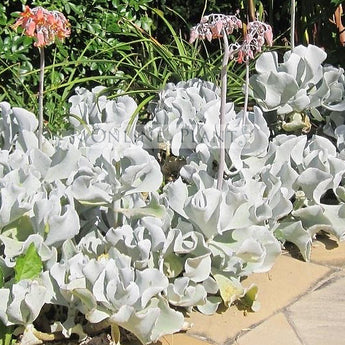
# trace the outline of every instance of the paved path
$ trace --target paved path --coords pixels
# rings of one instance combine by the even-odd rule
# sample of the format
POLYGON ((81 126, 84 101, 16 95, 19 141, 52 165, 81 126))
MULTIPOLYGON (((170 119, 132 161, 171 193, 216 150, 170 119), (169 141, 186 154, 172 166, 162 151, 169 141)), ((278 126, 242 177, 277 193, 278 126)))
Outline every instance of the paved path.
POLYGON ((307 263, 293 257, 289 254, 284 254, 279 258, 271 271, 264 274, 254 274, 244 281, 244 285, 256 284, 259 288, 259 300, 262 308, 256 313, 245 313, 233 307, 224 312, 211 316, 205 316, 198 313, 192 313, 188 321, 193 323, 193 327, 185 333, 177 334, 163 338, 157 345, 329 345, 345 345, 345 241, 339 244, 325 236, 313 244, 311 263, 307 263))

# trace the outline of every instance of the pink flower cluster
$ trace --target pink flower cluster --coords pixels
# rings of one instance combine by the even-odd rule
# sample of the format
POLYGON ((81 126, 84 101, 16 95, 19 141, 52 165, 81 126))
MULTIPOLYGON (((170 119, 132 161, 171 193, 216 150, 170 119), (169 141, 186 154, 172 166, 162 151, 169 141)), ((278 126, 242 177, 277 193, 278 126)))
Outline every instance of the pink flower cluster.
MULTIPOLYGON (((229 46, 230 54, 231 59, 236 58, 239 63, 246 61, 254 58, 254 54, 261 51, 261 49, 265 42, 270 46, 273 44, 273 34, 271 26, 265 23, 258 21, 253 21, 248 23, 245 29, 244 38, 241 44, 237 42, 233 43, 229 46)), ((190 32, 190 38, 189 42, 192 43, 197 39, 207 39, 209 42, 213 39, 223 37, 224 33, 228 35, 232 33, 236 29, 242 28, 242 21, 235 15, 212 14, 205 16, 201 19, 200 23, 193 27, 190 32)))
POLYGON ((213 39, 222 37, 224 32, 228 35, 232 33, 236 29, 242 28, 242 22, 238 17, 234 15, 214 14, 209 15, 205 16, 201 19, 200 23, 193 27, 190 32, 190 38, 189 42, 192 43, 197 39, 204 39, 206 38, 209 42, 213 39))
POLYGON ((15 31, 19 27, 23 28, 24 34, 30 37, 35 37, 37 41, 33 44, 38 47, 43 47, 54 43, 56 39, 62 40, 70 36, 70 25, 68 21, 62 13, 58 11, 49 11, 41 7, 36 7, 31 9, 26 5, 24 12, 22 12, 17 20, 12 27, 15 31))
POLYGON ((235 57, 240 64, 248 59, 253 59, 255 53, 260 52, 262 47, 266 42, 268 46, 272 46, 273 40, 273 34, 272 29, 270 25, 259 21, 253 21, 248 23, 245 35, 242 44, 237 43, 232 43, 229 48, 230 52, 230 58, 232 59, 235 57))

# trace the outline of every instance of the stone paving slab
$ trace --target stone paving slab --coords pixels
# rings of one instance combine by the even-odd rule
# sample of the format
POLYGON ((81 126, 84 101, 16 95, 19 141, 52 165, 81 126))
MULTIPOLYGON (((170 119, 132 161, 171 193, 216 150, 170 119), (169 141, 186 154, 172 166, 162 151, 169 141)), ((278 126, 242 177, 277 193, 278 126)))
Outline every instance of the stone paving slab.
POLYGON ((156 344, 158 345, 211 345, 211 344, 207 342, 187 335, 182 333, 178 333, 178 334, 169 335, 162 338, 163 339, 156 344))
POLYGON ((252 328, 283 308, 287 306, 304 294, 319 281, 332 272, 331 268, 312 263, 307 263, 290 257, 286 255, 280 256, 270 272, 262 274, 253 274, 243 282, 244 287, 254 283, 259 287, 259 294, 258 299, 261 304, 261 309, 255 313, 247 313, 246 315, 235 307, 233 307, 222 313, 218 313, 212 316, 206 316, 196 312, 191 314, 187 321, 195 325, 187 331, 187 335, 193 335, 206 339, 212 343, 221 345, 230 344, 234 341, 240 332, 252 328))
POLYGON ((311 261, 312 262, 324 265, 341 268, 345 268, 345 241, 338 242, 330 236, 325 235, 323 236, 318 236, 318 240, 313 242, 312 248, 311 261))
MULTIPOLYGON (((318 236, 318 240, 313 242, 311 262, 307 263, 285 254, 278 259, 270 273, 252 275, 242 283, 247 286, 254 282, 259 288, 259 300, 262 308, 256 313, 245 313, 233 306, 227 311, 211 316, 206 316, 199 313, 192 313, 188 321, 195 325, 185 333, 164 337, 157 345, 288 345, 345 345, 345 242, 337 243, 330 235, 318 236)), ((296 251, 296 257, 300 257, 296 251)))
POLYGON ((323 345, 327 344, 336 345, 345 345, 345 272, 342 271, 337 273, 315 290, 305 296, 292 305, 287 310, 287 314, 290 322, 293 326, 304 345, 323 345))
POLYGON ((303 345, 298 338, 295 332, 291 326, 283 313, 278 313, 267 320, 246 334, 240 337, 233 342, 233 345, 260 345, 258 344, 267 345, 303 345))

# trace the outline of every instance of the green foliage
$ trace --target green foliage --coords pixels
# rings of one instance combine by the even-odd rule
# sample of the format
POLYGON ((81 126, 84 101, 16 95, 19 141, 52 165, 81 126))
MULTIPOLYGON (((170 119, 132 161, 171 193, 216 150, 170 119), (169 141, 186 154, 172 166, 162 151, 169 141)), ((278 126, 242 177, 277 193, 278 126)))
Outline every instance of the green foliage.
MULTIPOLYGON (((189 26, 199 21, 201 10, 207 4, 207 10, 230 12, 244 7, 245 1, 233 3, 231 8, 226 4, 217 5, 214 1, 208 2, 200 1, 200 8, 191 3, 184 4, 176 2, 156 2, 152 0, 130 1, 107 1, 103 0, 93 1, 75 1, 59 0, 54 2, 44 1, 32 1, 31 6, 43 6, 63 12, 72 25, 71 37, 64 43, 58 43, 47 48, 46 57, 44 105, 45 128, 52 133, 62 133, 68 126, 69 107, 67 101, 76 86, 92 87, 101 84, 108 88, 107 92, 122 89, 124 93, 131 93, 141 105, 137 111, 145 115, 147 102, 168 82, 176 82, 197 77, 219 84, 219 72, 221 61, 218 44, 208 45, 201 43, 192 46, 187 42, 189 38, 189 26), (157 5, 164 10, 148 7, 152 4, 157 5), (187 17, 183 9, 191 10, 187 17)), ((39 58, 38 51, 33 47, 31 39, 13 31, 10 27, 28 0, 8 1, 1 5, 0 18, 5 23, 0 32, 0 101, 7 101, 11 104, 26 108, 33 113, 37 113, 38 70, 39 58)), ((244 67, 232 61, 229 65, 229 87, 228 99, 241 102, 244 67)))
POLYGON ((343 3, 343 1, 341 0, 331 0, 331 3, 335 5, 336 6, 337 6, 343 3))
POLYGON ((12 326, 6 327, 0 319, 0 345, 10 345, 15 343, 15 339, 13 339, 13 331, 14 327, 12 326))
POLYGON ((125 71, 126 76, 129 77, 124 90, 126 93, 130 90, 141 90, 146 93, 151 91, 155 93, 159 91, 168 81, 176 81, 188 79, 195 75, 200 75, 211 80, 217 78, 218 72, 217 65, 211 59, 208 61, 199 54, 198 48, 190 45, 182 38, 181 38, 159 10, 152 10, 158 15, 169 30, 172 41, 165 44, 160 43, 151 34, 132 22, 127 22, 133 29, 124 35, 128 41, 129 52, 124 51, 120 51, 121 58, 117 66, 119 70, 125 71))
POLYGON ((37 277, 41 272, 43 268, 42 260, 38 254, 34 243, 31 243, 27 250, 25 254, 21 255, 16 259, 15 272, 15 281, 18 282, 24 279, 33 279, 37 277))
POLYGON ((124 79, 114 67, 117 62, 119 51, 128 51, 128 46, 121 38, 121 32, 128 32, 127 21, 132 21, 140 26, 147 27, 151 24, 146 15, 147 6, 152 0, 130 1, 80 1, 76 2, 64 0, 51 2, 47 1, 6 1, 0 7, 0 20, 2 24, 0 31, 0 101, 5 100, 14 105, 21 106, 37 114, 38 67, 39 61, 38 52, 32 45, 32 40, 13 31, 10 26, 21 11, 23 5, 30 4, 30 6, 43 6, 61 11, 66 15, 72 26, 72 35, 65 44, 59 44, 48 47, 46 57, 45 98, 45 118, 48 122, 48 129, 54 132, 59 132, 66 127, 66 117, 68 113, 67 99, 76 85, 80 84, 91 86, 101 83, 108 86, 118 84, 120 79, 124 79))
MULTIPOLYGON (((169 10, 166 14, 155 8, 151 10, 155 17, 160 30, 167 32, 166 39, 161 42, 155 36, 156 32, 151 27, 147 30, 133 22, 127 21, 130 30, 122 35, 129 47, 129 51, 117 51, 121 57, 115 69, 122 71, 127 79, 121 84, 125 94, 135 95, 136 99, 140 104, 139 109, 143 108, 168 82, 176 83, 182 80, 188 80, 196 77, 213 82, 220 86, 220 76, 219 72, 221 68, 222 56, 219 51, 219 45, 215 44, 208 51, 208 45, 201 41, 191 45, 168 19, 170 14, 176 12, 169 10)), ((228 98, 241 103, 243 99, 242 87, 245 71, 244 67, 234 61, 230 61, 228 68, 228 98)), ((111 93, 111 89, 119 85, 106 89, 107 94, 111 93)), ((140 112, 146 115, 146 108, 140 112)))

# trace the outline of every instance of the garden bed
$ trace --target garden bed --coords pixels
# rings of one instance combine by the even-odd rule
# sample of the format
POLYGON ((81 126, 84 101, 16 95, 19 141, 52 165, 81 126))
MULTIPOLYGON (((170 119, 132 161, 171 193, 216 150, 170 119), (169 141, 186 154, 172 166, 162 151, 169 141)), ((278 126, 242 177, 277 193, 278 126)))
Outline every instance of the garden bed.
MULTIPOLYGON (((164 83, 164 87, 145 98, 143 90, 130 89, 135 79, 115 89, 98 85, 92 88, 78 86, 68 100, 69 115, 59 130, 51 131, 43 103, 46 46, 70 35, 70 23, 60 12, 27 7, 15 24, 26 35, 34 38, 40 55, 38 118, 33 112, 5 101, 0 102, 0 230, 0 315, 3 341, 8 345, 18 336, 23 345, 32 345, 63 338, 90 344, 119 343, 121 337, 149 344, 186 328, 185 317, 192 309, 209 316, 234 304, 249 312, 259 311, 258 285, 245 283, 252 274, 270 271, 286 246, 292 243, 306 262, 310 260, 313 241, 318 234, 331 234, 338 242, 345 239, 345 78, 344 69, 325 64, 327 53, 315 45, 299 45, 286 51, 281 59, 276 51, 263 51, 264 44, 273 45, 272 26, 257 20, 247 22, 244 36, 230 43, 227 36, 239 34, 244 25, 237 15, 207 14, 191 31, 191 44, 196 40, 221 40, 219 79, 215 82, 197 77, 164 83), (233 84, 244 91, 243 104, 227 100, 232 78, 228 65, 242 64, 244 80, 233 84)), ((130 27, 141 34, 141 43, 151 42, 169 62, 172 56, 139 26, 132 22, 130 27)), ((166 22, 181 53, 185 53, 173 28, 166 22)), ((144 67, 135 75, 141 81, 145 80, 144 67)), ((190 64, 186 56, 180 62, 190 64)))

